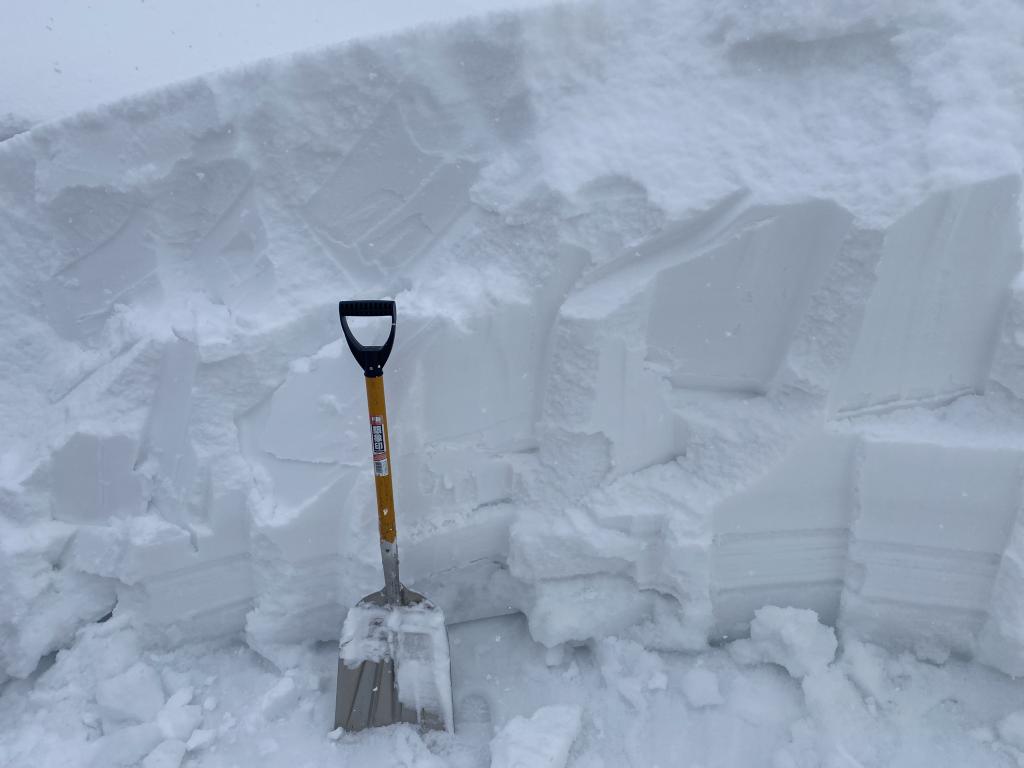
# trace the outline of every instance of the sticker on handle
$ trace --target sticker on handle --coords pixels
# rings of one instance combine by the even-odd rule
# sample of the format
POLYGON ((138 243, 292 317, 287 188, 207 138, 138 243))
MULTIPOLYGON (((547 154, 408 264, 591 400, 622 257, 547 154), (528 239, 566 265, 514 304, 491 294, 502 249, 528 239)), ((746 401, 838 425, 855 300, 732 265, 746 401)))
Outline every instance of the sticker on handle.
POLYGON ((374 473, 378 476, 386 476, 389 472, 384 432, 383 417, 379 416, 373 416, 369 419, 371 424, 372 444, 374 473))

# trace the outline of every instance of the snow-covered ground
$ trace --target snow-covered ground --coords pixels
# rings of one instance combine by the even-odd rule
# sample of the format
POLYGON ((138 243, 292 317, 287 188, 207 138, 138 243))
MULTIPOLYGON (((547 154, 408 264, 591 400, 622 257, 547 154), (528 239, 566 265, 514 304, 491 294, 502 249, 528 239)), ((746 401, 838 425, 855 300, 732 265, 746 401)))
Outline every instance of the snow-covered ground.
POLYGON ((188 645, 169 652, 141 651, 138 636, 118 619, 86 628, 73 648, 34 681, 10 683, 0 702, 5 732, 0 757, 12 768, 58 765, 163 767, 179 765, 217 767, 256 765, 269 767, 360 766, 539 768, 636 766, 653 767, 771 766, 777 768, 892 766, 906 768, 1020 765, 1024 760, 1024 686, 998 672, 956 660, 938 666, 868 644, 847 642, 838 661, 827 668, 821 656, 778 640, 761 644, 762 657, 809 664, 791 677, 783 666, 744 663, 722 648, 696 654, 654 653, 634 641, 609 638, 553 656, 533 640, 522 617, 508 616, 455 625, 450 633, 455 662, 456 736, 435 732, 422 735, 406 725, 356 734, 328 733, 333 719, 336 646, 325 644, 302 654, 289 669, 276 669, 247 648, 225 643, 188 645))
POLYGON ((681 4, 650 1, 557 6, 324 49, 207 76, 39 127, 0 143, 0 559, 0 765, 297 765, 764 766, 1016 765, 1024 742, 1024 601, 1024 291, 1020 189, 1024 154, 1024 9, 1014 2, 681 4), (396 297, 399 333, 386 377, 404 580, 442 607, 451 624, 456 734, 421 737, 407 727, 329 739, 337 638, 346 609, 381 583, 361 376, 339 337, 337 299, 396 297))

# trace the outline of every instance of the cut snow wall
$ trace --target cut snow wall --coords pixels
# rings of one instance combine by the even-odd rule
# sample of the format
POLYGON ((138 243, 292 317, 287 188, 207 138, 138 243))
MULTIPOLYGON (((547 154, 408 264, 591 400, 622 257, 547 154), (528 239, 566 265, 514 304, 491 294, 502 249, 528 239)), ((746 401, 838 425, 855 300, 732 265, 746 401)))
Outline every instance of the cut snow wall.
POLYGON ((796 16, 737 14, 728 2, 710 12, 650 2, 625 6, 587 4, 464 24, 295 57, 203 79, 18 135, 0 144, 0 410, 6 437, 0 460, 0 674, 24 676, 80 627, 112 611, 128 613, 156 644, 238 633, 271 658, 283 645, 336 638, 345 609, 380 583, 361 376, 338 337, 338 298, 395 296, 400 320, 387 380, 404 579, 442 606, 452 621, 524 610, 535 638, 551 646, 619 634, 658 648, 691 648, 745 631, 755 609, 769 603, 813 608, 848 634, 939 651, 962 650, 1019 675, 1024 658, 1020 600, 1024 361, 1019 200, 1024 111, 1013 75, 1024 70, 1011 6, 996 31, 957 8, 796 26, 796 16), (966 87, 946 70, 975 73, 966 87))

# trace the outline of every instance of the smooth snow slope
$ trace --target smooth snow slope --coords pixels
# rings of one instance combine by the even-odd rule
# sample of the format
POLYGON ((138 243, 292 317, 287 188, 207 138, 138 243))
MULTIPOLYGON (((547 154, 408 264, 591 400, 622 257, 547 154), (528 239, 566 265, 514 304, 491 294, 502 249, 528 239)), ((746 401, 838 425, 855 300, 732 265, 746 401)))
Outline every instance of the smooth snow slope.
POLYGON ((336 639, 344 610, 380 582, 361 377, 339 340, 338 298, 396 296, 400 330, 387 377, 404 578, 458 621, 523 611, 533 637, 550 648, 615 635, 653 649, 692 649, 745 632, 756 608, 771 604, 813 608, 843 635, 913 648, 932 659, 965 652, 1012 674, 1024 674, 1024 536, 1019 525, 1024 471, 1024 319, 1020 209, 1024 106, 1024 11, 1012 2, 923 4, 896 12, 887 5, 721 4, 702 10, 648 2, 557 7, 340 48, 205 78, 36 129, 0 144, 0 414, 6 433, 0 459, 0 671, 19 678, 111 610, 156 647, 243 633, 253 649, 282 664, 302 642, 336 639))

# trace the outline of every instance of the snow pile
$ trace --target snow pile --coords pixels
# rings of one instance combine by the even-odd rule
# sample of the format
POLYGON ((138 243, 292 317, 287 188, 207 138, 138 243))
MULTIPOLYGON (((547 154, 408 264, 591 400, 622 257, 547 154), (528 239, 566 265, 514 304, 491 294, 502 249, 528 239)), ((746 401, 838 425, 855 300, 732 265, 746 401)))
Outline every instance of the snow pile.
MULTIPOLYGON (((89 626, 80 632, 73 652, 64 652, 39 679, 34 694, 46 707, 41 710, 23 707, 5 714, 4 721, 11 725, 9 754, 0 753, 6 764, 59 764, 73 758, 74 764, 106 768, 141 764, 147 768, 178 767, 186 750, 196 749, 203 739, 195 737, 204 716, 204 708, 193 703, 194 692, 186 677, 165 663, 166 659, 144 653, 139 636, 124 619, 115 618, 105 623, 89 626), (19 743, 28 745, 26 750, 19 749, 19 743)), ((9 706, 18 706, 9 699, 9 706)))
MULTIPOLYGON (((805 4, 770 3, 755 13, 732 1, 707 9, 653 1, 557 7, 322 51, 209 77, 22 134, 0 143, 0 415, 6 431, 0 468, 0 675, 27 677, 51 651, 84 640, 75 632, 110 614, 133 623, 145 648, 170 649, 192 639, 238 637, 283 668, 293 666, 307 643, 336 639, 346 609, 380 583, 361 376, 338 339, 337 299, 395 296, 400 322, 387 377, 403 575, 456 622, 524 611, 533 637, 550 648, 614 636, 648 650, 693 650, 747 633, 758 608, 772 604, 811 610, 846 636, 907 648, 933 660, 964 652, 1017 675, 1024 669, 1022 482, 1024 475, 1024 314, 1020 211, 1024 13, 1015 3, 865 4, 826 16, 805 4)), ((142 724, 139 739, 111 749, 130 757, 156 732, 142 724)), ((773 658, 790 658, 782 625, 772 630, 773 658)), ((657 693, 650 676, 626 698, 657 693)))

